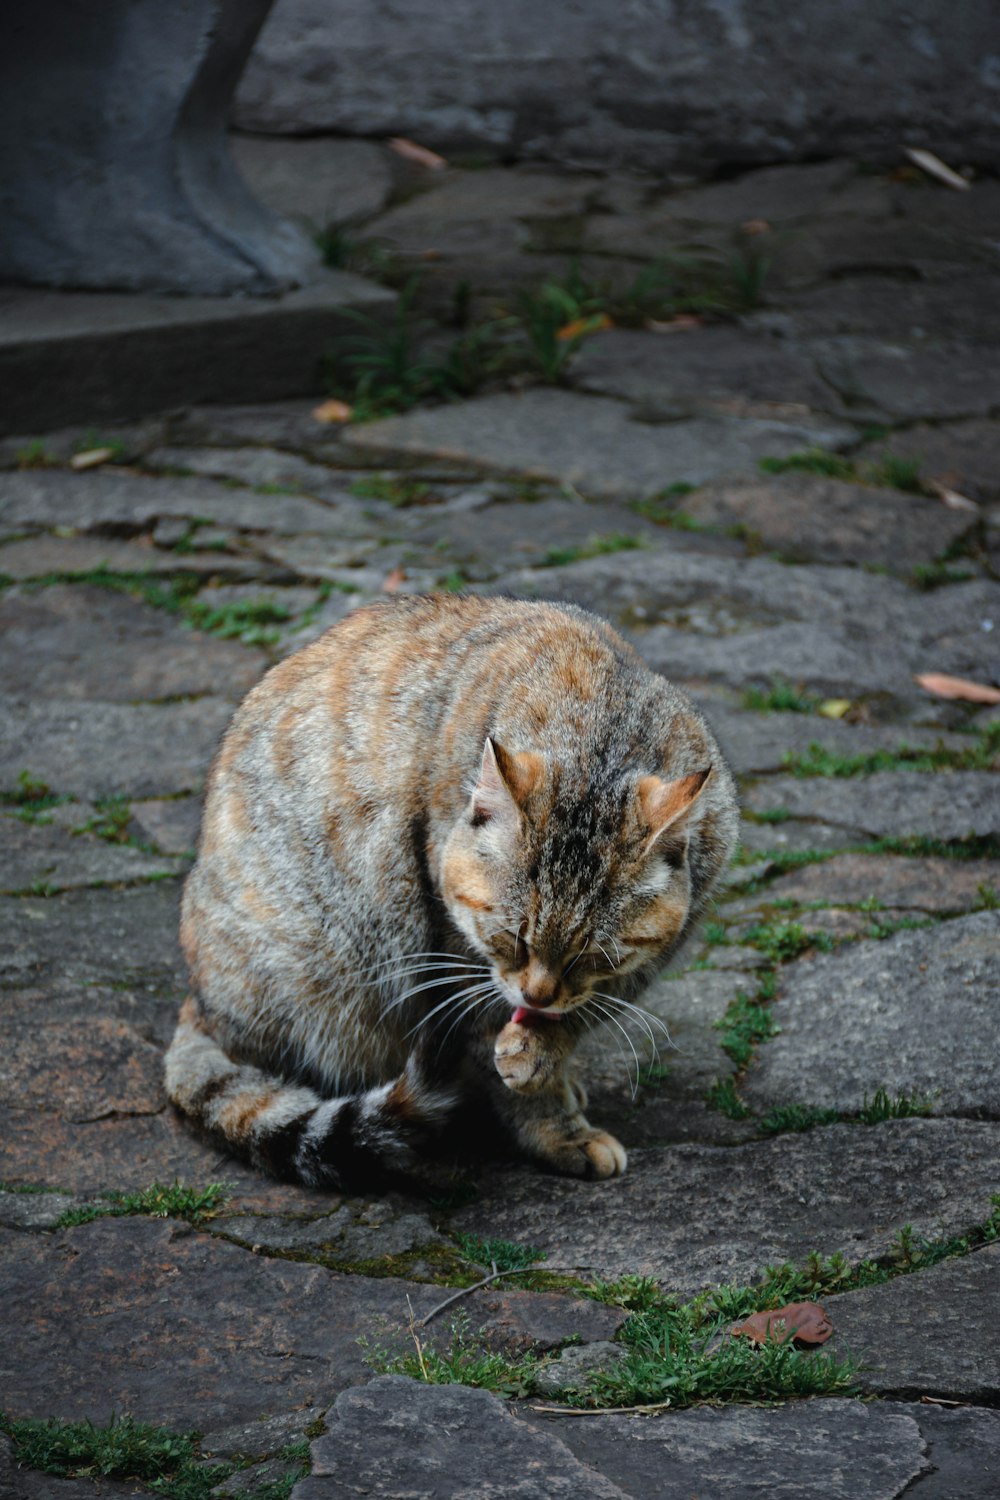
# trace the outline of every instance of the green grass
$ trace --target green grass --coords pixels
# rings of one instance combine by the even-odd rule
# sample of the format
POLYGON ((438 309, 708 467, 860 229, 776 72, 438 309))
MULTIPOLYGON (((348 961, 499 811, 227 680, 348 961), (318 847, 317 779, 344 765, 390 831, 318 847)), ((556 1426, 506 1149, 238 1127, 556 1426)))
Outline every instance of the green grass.
POLYGON ((754 924, 742 936, 742 941, 756 947, 776 963, 788 961, 810 948, 828 951, 833 947, 832 939, 825 933, 806 930, 800 922, 771 920, 754 924))
POLYGON ((563 566, 578 561, 616 553, 621 551, 641 549, 645 544, 641 538, 627 534, 613 533, 605 536, 596 536, 583 543, 561 547, 554 547, 547 550, 539 560, 538 566, 545 567, 563 566))
POLYGON ((750 1109, 740 1097, 734 1079, 730 1077, 716 1079, 707 1092, 706 1103, 711 1107, 730 1119, 736 1121, 746 1119, 751 1113, 750 1109))
POLYGON ((769 689, 751 687, 743 695, 743 707, 749 710, 761 712, 781 712, 814 713, 821 700, 788 682, 774 676, 769 689))
POLYGON ((952 567, 942 562, 935 561, 928 564, 916 564, 911 572, 911 579, 915 586, 924 591, 930 591, 951 584, 968 581, 975 576, 973 569, 958 567, 952 567))
POLYGON ((272 645, 279 637, 279 632, 271 627, 289 621, 291 614, 285 605, 268 598, 236 600, 222 605, 214 605, 206 599, 197 598, 183 601, 181 608, 188 623, 198 630, 225 639, 238 639, 248 645, 272 645))
POLYGON ((22 470, 59 464, 60 460, 48 452, 42 439, 34 439, 18 450, 16 454, 17 467, 22 470))
POLYGON ((205 1465, 198 1460, 193 1436, 138 1421, 129 1416, 113 1416, 109 1423, 100 1427, 88 1421, 69 1422, 15 1419, 0 1413, 0 1427, 12 1441, 18 1465, 53 1474, 91 1480, 106 1478, 145 1483, 169 1500, 207 1500, 213 1488, 232 1475, 232 1464, 205 1465))
POLYGON ((914 494, 926 494, 927 490, 920 476, 921 464, 919 459, 907 458, 886 450, 875 463, 858 464, 852 459, 818 447, 814 447, 783 457, 766 456, 759 460, 759 467, 765 474, 779 474, 789 472, 803 472, 876 487, 891 488, 914 494))
POLYGON ((96 814, 78 827, 72 830, 74 834, 92 833, 108 842, 120 844, 128 844, 133 842, 129 837, 127 829, 131 816, 129 799, 123 793, 95 800, 96 814))
POLYGON ((431 495, 430 487, 426 483, 412 479, 384 474, 373 474, 356 479, 350 486, 350 493, 358 498, 373 499, 387 503, 399 509, 420 504, 431 495))
POLYGON ((456 1233, 455 1238, 461 1252, 466 1259, 489 1270, 495 1265, 497 1270, 512 1271, 535 1266, 546 1258, 545 1253, 536 1247, 524 1246, 502 1239, 483 1240, 464 1233, 456 1233))
POLYGON ((757 997, 752 998, 743 991, 739 991, 728 1006, 724 1016, 713 1024, 721 1033, 720 1047, 741 1071, 750 1063, 754 1047, 778 1034, 780 1030, 766 1001, 759 992, 757 997))
POLYGON ((54 794, 47 783, 35 777, 27 769, 20 771, 16 787, 0 790, 0 805, 13 809, 18 817, 27 822, 38 823, 51 823, 51 809, 76 800, 70 794, 54 794))
POLYGON ((774 475, 789 472, 802 472, 845 480, 857 479, 857 470, 853 461, 840 455, 817 447, 813 447, 784 457, 764 456, 757 463, 762 473, 774 475))
POLYGON ((366 1363, 378 1373, 400 1374, 431 1384, 459 1384, 489 1390, 507 1399, 526 1396, 530 1391, 540 1361, 530 1353, 515 1361, 491 1352, 471 1333, 467 1315, 459 1314, 449 1326, 450 1337, 443 1346, 436 1342, 433 1334, 411 1330, 414 1351, 395 1352, 365 1338, 359 1340, 366 1363))
POLYGON ((932 1113, 933 1102, 929 1097, 902 1093, 892 1095, 880 1087, 870 1099, 865 1095, 862 1107, 856 1112, 794 1104, 779 1107, 771 1111, 757 1122, 758 1131, 765 1135, 807 1131, 811 1129, 836 1123, 874 1125, 890 1120, 928 1116, 932 1113))
POLYGON ((213 1183, 201 1190, 188 1187, 176 1179, 172 1184, 152 1183, 148 1188, 130 1193, 109 1192, 101 1195, 101 1202, 70 1210, 61 1216, 55 1227, 64 1228, 87 1223, 103 1217, 115 1217, 140 1215, 165 1218, 170 1217, 182 1218, 192 1223, 199 1223, 219 1209, 228 1197, 228 1190, 224 1183, 213 1183))
POLYGON ((804 753, 787 753, 782 763, 799 777, 857 778, 882 771, 902 769, 929 772, 941 770, 995 770, 1000 768, 1000 724, 992 724, 977 735, 974 743, 960 749, 952 748, 939 743, 934 748, 917 748, 902 744, 894 749, 885 748, 863 754, 845 755, 828 750, 817 742, 811 742, 804 753))

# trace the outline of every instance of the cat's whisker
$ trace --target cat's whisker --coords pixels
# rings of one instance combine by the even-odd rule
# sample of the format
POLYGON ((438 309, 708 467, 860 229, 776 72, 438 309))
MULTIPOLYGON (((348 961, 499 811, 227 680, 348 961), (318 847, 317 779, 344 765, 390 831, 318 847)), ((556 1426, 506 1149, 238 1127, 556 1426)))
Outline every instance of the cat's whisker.
POLYGON ((618 966, 613 962, 603 944, 595 937, 593 940, 605 959, 609 967, 613 970, 618 966))
MULTIPOLYGON (((634 1058, 636 1071, 634 1081, 631 1086, 631 1096, 634 1101, 637 1095, 641 1067, 638 1055, 631 1038, 625 1028, 615 1017, 612 1011, 594 1002, 593 996, 587 1003, 594 1004, 595 1008, 604 1016, 606 1024, 614 1025, 628 1044, 634 1058)), ((622 1056, 627 1058, 622 1048, 622 1056)))
POLYGON ((447 997, 436 1005, 428 1014, 419 1019, 413 1027, 405 1034, 407 1039, 412 1036, 431 1021, 440 1011, 445 1010, 450 1006, 459 1004, 478 995, 486 992, 493 988, 492 982, 476 985, 472 985, 447 997))
MULTIPOLYGON (((442 974, 436 978, 424 981, 417 985, 412 987, 399 996, 393 999, 385 1009, 384 1014, 387 1015, 401 1006, 407 1001, 428 990, 456 982, 456 975, 442 974)), ((470 976, 462 976, 467 979, 470 976)))
MULTIPOLYGON (((602 998, 609 1001, 631 1015, 634 1015, 648 1032, 650 1023, 658 1027, 663 1034, 666 1044, 676 1050, 676 1046, 673 1042, 667 1024, 656 1014, 618 996, 613 996, 604 992, 595 992, 602 998)), ((649 1040, 653 1041, 652 1035, 649 1040)))

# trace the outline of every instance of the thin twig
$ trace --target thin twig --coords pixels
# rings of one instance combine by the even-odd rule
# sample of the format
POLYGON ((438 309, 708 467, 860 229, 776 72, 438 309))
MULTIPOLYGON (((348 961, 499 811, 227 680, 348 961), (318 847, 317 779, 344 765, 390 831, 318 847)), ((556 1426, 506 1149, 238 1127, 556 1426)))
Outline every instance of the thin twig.
POLYGON ((436 1306, 422 1318, 417 1326, 425 1326, 436 1316, 455 1301, 478 1290, 503 1277, 530 1273, 534 1271, 552 1272, 559 1274, 573 1274, 580 1268, 570 1267, 549 1266, 541 1262, 534 1262, 527 1266, 493 1272, 481 1280, 456 1292, 436 1306))
POLYGON ((416 1331, 417 1325, 410 1297, 407 1292, 406 1299, 410 1316, 408 1328, 416 1349, 419 1365, 424 1381, 429 1383, 430 1379, 427 1370, 422 1347, 419 1337, 416 1331))
POLYGON ((547 1406, 531 1405, 529 1409, 536 1412, 559 1415, 590 1416, 635 1413, 647 1414, 669 1408, 673 1403, 668 1399, 660 1403, 620 1407, 598 1408, 578 1408, 562 1406, 547 1406))

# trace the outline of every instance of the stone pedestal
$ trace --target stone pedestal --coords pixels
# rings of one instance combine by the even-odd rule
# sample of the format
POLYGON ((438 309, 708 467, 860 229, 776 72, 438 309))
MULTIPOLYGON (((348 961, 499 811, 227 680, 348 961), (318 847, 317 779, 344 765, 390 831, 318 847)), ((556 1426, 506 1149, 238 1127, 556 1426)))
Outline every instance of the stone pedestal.
POLYGON ((60 0, 4 6, 0 28, 0 279, 64 287, 202 294, 273 294, 312 280, 318 269, 318 254, 301 231, 272 214, 253 198, 231 161, 225 131, 232 95, 271 0, 60 0))

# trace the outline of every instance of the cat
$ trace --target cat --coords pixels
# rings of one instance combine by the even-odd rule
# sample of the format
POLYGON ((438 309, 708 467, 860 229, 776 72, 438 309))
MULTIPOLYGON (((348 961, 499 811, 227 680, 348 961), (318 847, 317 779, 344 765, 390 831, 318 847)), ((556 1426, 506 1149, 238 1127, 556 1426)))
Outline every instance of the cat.
POLYGON ((733 779, 703 718, 680 691, 655 674, 608 624, 577 607, 505 598, 433 595, 392 598, 362 607, 267 673, 238 708, 209 773, 198 856, 183 893, 181 939, 193 983, 166 1059, 167 1094, 193 1122, 262 1170, 313 1186, 346 1187, 413 1166, 465 1098, 487 1105, 502 1138, 550 1169, 580 1177, 610 1178, 626 1170, 626 1153, 615 1137, 589 1124, 572 1052, 593 1022, 623 1015, 693 928, 734 849, 738 815, 733 779))

